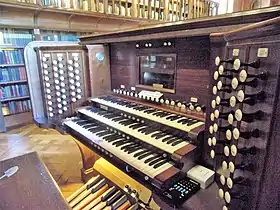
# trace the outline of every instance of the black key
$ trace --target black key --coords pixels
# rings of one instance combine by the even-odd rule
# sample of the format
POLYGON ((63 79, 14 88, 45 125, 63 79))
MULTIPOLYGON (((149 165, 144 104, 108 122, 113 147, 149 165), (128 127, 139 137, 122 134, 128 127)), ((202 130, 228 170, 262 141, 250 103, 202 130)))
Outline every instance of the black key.
POLYGON ((183 139, 179 139, 179 140, 172 143, 171 146, 175 146, 181 143, 181 142, 185 142, 184 141, 183 139))
POLYGON ((144 163, 149 163, 149 162, 154 160, 158 158, 159 157, 161 156, 157 154, 156 155, 145 160, 144 163))
POLYGON ((152 128, 151 129, 143 133, 146 135, 148 135, 156 131, 154 130, 156 129, 152 128))
POLYGON ((137 157, 149 151, 148 149, 141 151, 133 155, 135 157, 137 157))
POLYGON ((96 136, 101 137, 102 137, 112 133, 112 132, 107 130, 107 131, 102 132, 104 133, 100 133, 96 136))
POLYGON ((95 133, 102 131, 106 130, 104 129, 106 128, 99 127, 97 128, 95 128, 89 129, 90 132, 95 133))
POLYGON ((106 141, 116 137, 118 135, 114 133, 112 133, 112 134, 102 138, 105 140, 106 140, 106 141))
POLYGON ((155 168, 155 169, 159 167, 168 162, 168 160, 166 159, 154 165, 153 168, 155 168))
POLYGON ((134 152, 143 148, 140 144, 138 147, 134 147, 128 150, 127 153, 130 154, 134 152))
POLYGON ((165 142, 175 137, 173 136, 168 136, 169 137, 165 137, 163 140, 162 138, 162 142, 165 142))
POLYGON ((149 166, 151 166, 160 162, 161 161, 167 159, 163 157, 160 157, 154 160, 149 163, 149 166))
POLYGON ((153 154, 153 152, 152 151, 148 151, 148 152, 143 154, 138 157, 138 160, 140 160, 148 156, 149 155, 153 154))
POLYGON ((178 140, 180 140, 176 137, 173 139, 171 139, 166 142, 168 144, 170 144, 178 140))
MULTIPOLYGON (((144 127, 138 130, 137 131, 142 133, 143 132, 149 128, 148 126, 146 127, 144 127)), ((142 125, 144 126, 144 124, 142 125)))
POLYGON ((131 125, 128 127, 134 129, 142 127, 144 125, 141 123, 139 123, 137 124, 131 125))
POLYGON ((92 123, 84 126, 81 126, 86 129, 90 128, 91 127, 96 126, 96 124, 92 123))
POLYGON ((169 134, 167 134, 163 132, 162 133, 156 136, 155 139, 158 139, 168 135, 169 134))
POLYGON ((153 138, 163 133, 160 131, 159 131, 156 133, 151 135, 152 139, 153 138))
POLYGON ((116 138, 108 140, 109 143, 111 143, 115 141, 125 140, 125 138, 120 137, 116 137, 116 138))
POLYGON ((127 145, 121 147, 120 149, 125 151, 126 149, 135 145, 137 144, 135 142, 131 142, 131 144, 127 145))
POLYGON ((122 140, 124 141, 120 141, 115 144, 116 147, 118 147, 125 144, 130 142, 130 140, 122 140))

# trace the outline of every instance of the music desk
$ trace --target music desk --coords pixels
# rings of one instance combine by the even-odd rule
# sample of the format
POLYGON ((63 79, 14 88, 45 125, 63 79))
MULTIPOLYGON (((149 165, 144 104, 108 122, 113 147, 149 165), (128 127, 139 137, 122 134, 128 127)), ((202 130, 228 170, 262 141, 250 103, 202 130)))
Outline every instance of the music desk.
POLYGON ((0 209, 7 210, 25 209, 32 210, 59 210, 70 209, 61 192, 58 186, 48 170, 36 152, 32 152, 24 155, 1 161, 0 164, 0 176, 4 175, 4 171, 14 166, 20 167, 16 174, 8 178, 6 177, 0 181, 0 209))

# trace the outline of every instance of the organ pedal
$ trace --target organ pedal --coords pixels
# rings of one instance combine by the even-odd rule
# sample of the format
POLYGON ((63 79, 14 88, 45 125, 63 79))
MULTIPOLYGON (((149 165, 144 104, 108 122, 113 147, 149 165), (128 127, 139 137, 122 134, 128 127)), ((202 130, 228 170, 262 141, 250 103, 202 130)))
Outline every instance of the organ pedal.
POLYGON ((96 210, 104 209, 109 210, 126 210, 149 209, 161 209, 151 200, 152 192, 144 186, 127 175, 114 166, 103 158, 101 158, 96 161, 93 167, 95 171, 99 173, 99 175, 93 177, 66 199, 70 206, 74 210, 91 210, 89 209, 96 210), (128 188, 131 190, 124 190, 128 188))

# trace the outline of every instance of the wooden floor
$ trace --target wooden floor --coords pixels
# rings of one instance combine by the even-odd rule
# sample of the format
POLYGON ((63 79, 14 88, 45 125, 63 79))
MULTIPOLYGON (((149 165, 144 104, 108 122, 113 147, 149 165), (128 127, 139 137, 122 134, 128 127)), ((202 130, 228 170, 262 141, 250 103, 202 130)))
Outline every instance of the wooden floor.
POLYGON ((62 191, 63 195, 67 197, 79 187, 83 184, 80 177, 80 169, 82 166, 81 160, 81 156, 78 148, 70 135, 62 135, 54 129, 42 129, 33 124, 22 127, 18 129, 12 130, 6 133, 0 133, 0 160, 6 159, 27 153, 32 151, 36 151, 43 160, 52 175, 57 182, 62 191))

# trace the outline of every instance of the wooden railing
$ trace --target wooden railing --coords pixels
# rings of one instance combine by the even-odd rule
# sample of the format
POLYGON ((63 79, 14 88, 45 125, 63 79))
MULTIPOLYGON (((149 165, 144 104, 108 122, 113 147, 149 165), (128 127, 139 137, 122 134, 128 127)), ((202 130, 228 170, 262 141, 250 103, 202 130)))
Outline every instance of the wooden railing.
POLYGON ((214 16, 218 14, 218 10, 219 4, 213 1, 209 0, 13 0, 7 1, 8 2, 24 2, 28 4, 32 4, 37 5, 43 7, 51 8, 55 8, 68 11, 70 10, 82 12, 82 11, 96 13, 102 13, 115 16, 121 16, 135 18, 155 20, 170 21, 176 21, 196 18, 208 16, 214 16))

